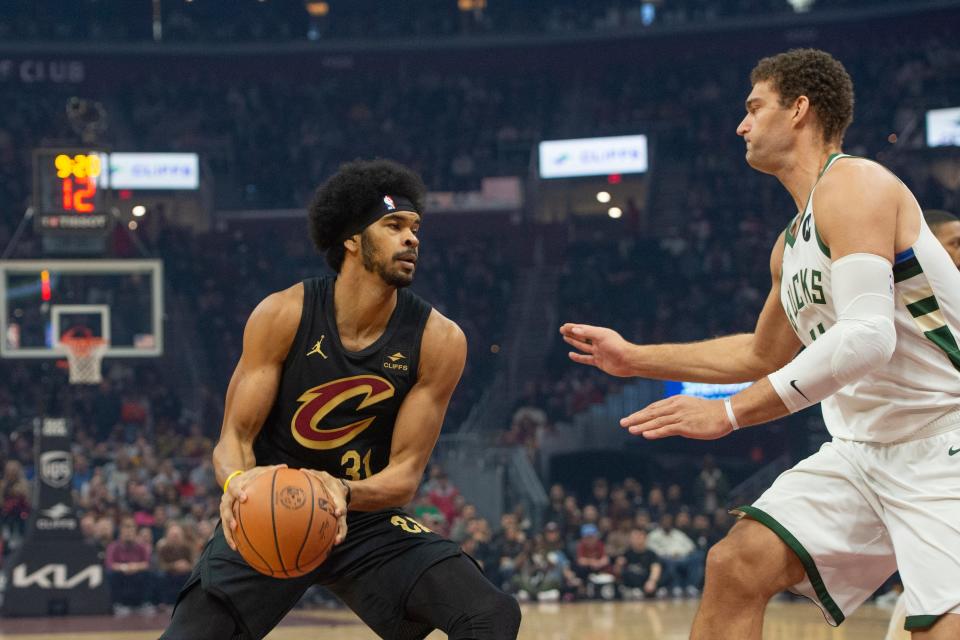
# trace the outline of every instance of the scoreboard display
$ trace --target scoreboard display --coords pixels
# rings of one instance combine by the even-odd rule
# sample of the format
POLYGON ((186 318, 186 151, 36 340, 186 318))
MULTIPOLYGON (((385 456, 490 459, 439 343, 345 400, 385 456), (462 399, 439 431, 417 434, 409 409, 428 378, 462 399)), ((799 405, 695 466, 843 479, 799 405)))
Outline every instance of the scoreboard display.
POLYGON ((109 230, 111 218, 109 205, 109 166, 108 155, 101 151, 85 149, 42 149, 34 152, 34 177, 33 204, 37 229, 42 232, 104 232, 109 230))

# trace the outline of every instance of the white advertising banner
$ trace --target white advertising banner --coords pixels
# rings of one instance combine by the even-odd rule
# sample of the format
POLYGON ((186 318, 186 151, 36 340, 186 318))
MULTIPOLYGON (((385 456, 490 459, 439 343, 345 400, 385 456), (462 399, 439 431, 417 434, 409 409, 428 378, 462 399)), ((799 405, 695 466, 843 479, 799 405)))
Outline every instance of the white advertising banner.
POLYGON ((110 171, 110 185, 112 189, 153 190, 196 190, 199 186, 199 161, 197 153, 111 153, 109 157, 110 171))
POLYGON ((560 178, 617 174, 644 173, 648 168, 647 136, 643 135, 544 141, 539 144, 539 169, 541 178, 560 178))
POLYGON ((945 146, 960 146, 960 107, 931 110, 926 113, 926 131, 927 143, 928 147, 945 146))

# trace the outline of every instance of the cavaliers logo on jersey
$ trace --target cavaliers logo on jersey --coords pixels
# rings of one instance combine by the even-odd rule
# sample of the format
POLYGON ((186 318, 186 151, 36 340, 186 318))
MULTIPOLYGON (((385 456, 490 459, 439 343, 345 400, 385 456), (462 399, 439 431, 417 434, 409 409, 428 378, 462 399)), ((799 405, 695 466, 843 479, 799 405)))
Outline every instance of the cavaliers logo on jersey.
POLYGON ((323 419, 346 401, 359 396, 364 396, 356 410, 360 411, 394 396, 395 392, 394 386, 382 377, 370 375, 360 375, 335 380, 310 389, 297 398, 301 405, 292 418, 292 433, 297 442, 307 448, 322 450, 334 449, 352 440, 374 423, 375 417, 363 418, 345 426, 326 429, 321 426, 323 419))

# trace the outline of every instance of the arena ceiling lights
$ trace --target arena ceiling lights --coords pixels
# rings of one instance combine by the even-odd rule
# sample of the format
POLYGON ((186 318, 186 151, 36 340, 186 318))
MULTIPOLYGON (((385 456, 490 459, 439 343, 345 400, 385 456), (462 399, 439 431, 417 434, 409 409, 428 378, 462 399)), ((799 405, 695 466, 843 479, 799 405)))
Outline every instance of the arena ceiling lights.
POLYGON ((647 137, 643 135, 621 136, 544 141, 539 144, 539 175, 544 179, 607 175, 645 173, 648 169, 647 137))

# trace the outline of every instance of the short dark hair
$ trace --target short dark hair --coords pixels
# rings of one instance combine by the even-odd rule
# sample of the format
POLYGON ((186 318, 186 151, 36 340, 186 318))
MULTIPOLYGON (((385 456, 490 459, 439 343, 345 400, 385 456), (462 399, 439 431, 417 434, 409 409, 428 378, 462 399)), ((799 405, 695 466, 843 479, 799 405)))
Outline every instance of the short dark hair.
POLYGON ((824 142, 841 142, 846 130, 853 120, 854 92, 851 78, 841 63, 828 53, 817 49, 793 49, 774 56, 762 58, 751 72, 750 79, 753 85, 763 81, 770 82, 773 89, 779 93, 781 107, 787 107, 802 95, 808 98, 822 128, 824 142))
POLYGON ((960 218, 953 214, 944 210, 934 209, 924 210, 923 215, 928 226, 934 229, 943 224, 960 221, 960 218))
POLYGON ((337 172, 316 190, 308 210, 308 221, 311 238, 318 251, 325 254, 327 262, 335 271, 340 272, 346 253, 343 243, 344 236, 350 224, 378 205, 385 194, 401 196, 410 200, 418 211, 422 212, 426 191, 424 183, 416 173, 394 161, 379 158, 372 160, 356 160, 342 164, 337 172))

